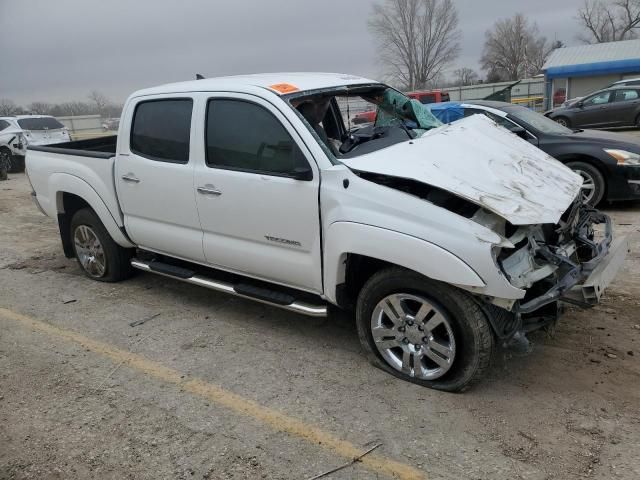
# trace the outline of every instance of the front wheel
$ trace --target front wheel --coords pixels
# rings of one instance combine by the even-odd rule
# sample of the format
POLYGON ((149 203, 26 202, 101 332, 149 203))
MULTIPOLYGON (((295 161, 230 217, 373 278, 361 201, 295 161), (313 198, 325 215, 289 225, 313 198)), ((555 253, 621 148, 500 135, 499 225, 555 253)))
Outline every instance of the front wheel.
POLYGON ((567 167, 571 168, 573 171, 581 176, 583 180, 583 184, 581 188, 582 199, 584 203, 595 206, 601 202, 604 197, 606 188, 605 180, 601 172, 595 167, 588 163, 576 161, 574 162, 567 163, 567 167))
POLYGON ((77 211, 74 215, 71 222, 71 238, 76 258, 85 275, 94 280, 106 282, 116 282, 131 276, 133 271, 130 262, 132 250, 121 247, 113 240, 100 220, 93 210, 87 208, 77 211))
POLYGON ((489 366, 494 344, 493 334, 485 314, 469 295, 455 288, 426 278, 414 272, 401 268, 393 267, 374 274, 361 290, 357 303, 356 320, 360 340, 369 359, 374 365, 402 379, 435 389, 454 392, 463 391, 482 376, 489 366))
POLYGON ((570 128, 571 126, 570 121, 565 117, 558 117, 553 119, 559 124, 567 128, 570 128))

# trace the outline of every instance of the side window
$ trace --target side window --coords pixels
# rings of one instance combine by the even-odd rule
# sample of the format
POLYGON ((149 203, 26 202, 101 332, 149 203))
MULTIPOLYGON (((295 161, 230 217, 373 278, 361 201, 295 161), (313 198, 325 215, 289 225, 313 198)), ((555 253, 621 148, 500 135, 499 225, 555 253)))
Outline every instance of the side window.
POLYGON ((132 152, 153 160, 177 163, 188 163, 189 157, 190 133, 192 109, 192 99, 167 99, 165 100, 153 100, 141 102, 137 105, 134 114, 131 132, 130 147, 132 152))
POLYGON ((420 97, 420 101, 422 104, 426 104, 435 103, 436 99, 435 95, 433 94, 426 94, 421 96, 420 97))
POLYGON ((294 172, 296 168, 308 168, 308 164, 301 151, 277 118, 262 106, 242 100, 214 99, 208 101, 206 125, 206 164, 210 167, 285 176, 294 172))
POLYGON ((0 121, 0 131, 4 130, 5 129, 10 125, 7 121, 1 120, 0 121))
POLYGON ((615 93, 614 102, 619 102, 626 101, 637 100, 640 96, 639 94, 640 90, 631 89, 625 90, 616 90, 615 93))
POLYGON ((466 117, 475 114, 483 114, 495 122, 499 125, 509 130, 513 130, 519 127, 506 118, 494 114, 494 113, 482 110, 466 108, 464 115, 466 117))
POLYGON ((611 91, 606 91, 595 95, 587 99, 584 103, 585 107, 586 106, 600 105, 608 103, 611 95, 611 91))

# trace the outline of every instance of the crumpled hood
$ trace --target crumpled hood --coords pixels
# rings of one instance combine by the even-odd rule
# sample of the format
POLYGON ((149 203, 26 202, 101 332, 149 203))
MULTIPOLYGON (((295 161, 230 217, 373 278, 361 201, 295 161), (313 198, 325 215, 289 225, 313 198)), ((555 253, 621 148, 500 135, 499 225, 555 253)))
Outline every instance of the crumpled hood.
POLYGON ((483 115, 474 115, 450 125, 431 130, 419 138, 356 157, 342 160, 345 165, 355 170, 416 180, 448 191, 477 204, 501 216, 515 225, 547 223, 556 223, 578 194, 582 183, 581 177, 536 147, 499 126, 483 115))

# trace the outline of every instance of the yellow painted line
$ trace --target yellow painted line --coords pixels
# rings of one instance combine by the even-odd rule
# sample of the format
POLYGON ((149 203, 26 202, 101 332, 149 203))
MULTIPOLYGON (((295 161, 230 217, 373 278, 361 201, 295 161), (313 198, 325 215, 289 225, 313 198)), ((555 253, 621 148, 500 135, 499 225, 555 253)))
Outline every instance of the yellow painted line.
MULTIPOLYGON (((122 363, 133 369, 160 380, 177 385, 182 389, 235 412, 258 421, 274 429, 302 439, 350 460, 363 454, 365 450, 328 432, 231 392, 219 386, 200 379, 185 380, 181 378, 181 373, 142 356, 90 338, 76 332, 58 327, 0 307, 0 316, 46 334, 78 344, 84 348, 104 356, 118 363, 122 363)), ((361 464, 372 471, 403 480, 426 480, 425 473, 411 466, 376 455, 371 453, 360 460, 361 464)))

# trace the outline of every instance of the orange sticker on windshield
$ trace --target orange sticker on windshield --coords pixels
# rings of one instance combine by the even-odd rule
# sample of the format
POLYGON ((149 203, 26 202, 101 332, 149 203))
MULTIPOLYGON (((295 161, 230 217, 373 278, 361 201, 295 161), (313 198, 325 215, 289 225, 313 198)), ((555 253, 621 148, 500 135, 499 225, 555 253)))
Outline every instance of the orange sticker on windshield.
POLYGON ((269 88, 278 92, 281 94, 285 94, 294 92, 299 90, 299 88, 294 85, 287 83, 278 83, 280 84, 276 84, 269 86, 269 88))

